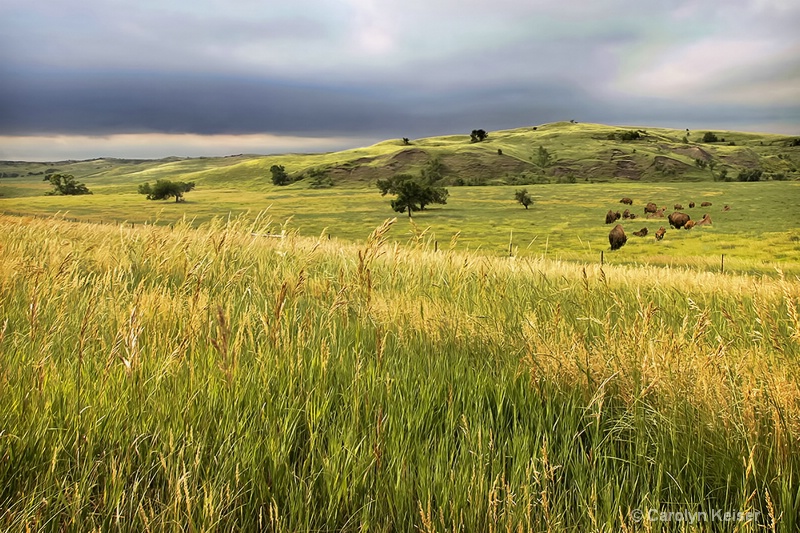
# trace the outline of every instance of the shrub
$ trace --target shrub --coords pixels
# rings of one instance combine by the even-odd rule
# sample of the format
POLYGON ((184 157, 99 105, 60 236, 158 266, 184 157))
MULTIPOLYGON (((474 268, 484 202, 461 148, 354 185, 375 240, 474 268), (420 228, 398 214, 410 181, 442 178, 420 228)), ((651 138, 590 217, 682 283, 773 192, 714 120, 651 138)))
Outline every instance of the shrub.
POLYGON ((619 136, 621 141, 632 141, 641 139, 641 134, 637 131, 623 131, 619 136))
POLYGON ((705 143, 709 143, 718 142, 718 139, 716 135, 712 132, 706 132, 703 136, 702 141, 705 143))
POLYGON ((741 182, 755 182, 760 181, 763 173, 763 171, 758 169, 754 169, 750 170, 743 170, 737 175, 737 180, 741 182))

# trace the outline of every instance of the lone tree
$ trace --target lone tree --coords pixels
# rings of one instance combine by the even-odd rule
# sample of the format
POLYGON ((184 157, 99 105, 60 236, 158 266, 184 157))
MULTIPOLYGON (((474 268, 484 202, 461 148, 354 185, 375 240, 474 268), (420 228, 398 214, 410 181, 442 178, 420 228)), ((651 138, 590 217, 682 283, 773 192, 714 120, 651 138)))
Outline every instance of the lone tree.
POLYGON ((147 200, 162 200, 174 197, 176 202, 184 201, 183 194, 192 190, 196 187, 194 182, 175 182, 163 179, 158 179, 155 184, 151 187, 149 183, 144 183, 138 187, 139 194, 146 194, 147 200))
POLYGON ((488 133, 482 129, 472 130, 470 137, 472 143, 484 141, 488 137, 488 133))
POLYGON ((280 185, 278 186, 287 185, 291 181, 283 165, 272 165, 270 169, 272 176, 272 181, 274 185, 280 185))
POLYGON ((714 143, 719 141, 719 140, 716 135, 712 132, 706 132, 703 136, 702 141, 705 143, 714 143))
POLYGON ((424 183, 408 174, 399 174, 391 178, 383 180, 378 180, 376 184, 383 197, 387 194, 393 194, 397 197, 391 201, 392 208, 398 212, 407 212, 410 218, 415 211, 424 210, 427 205, 435 203, 445 204, 450 191, 442 187, 437 187, 424 183))
POLYGON ((80 195, 93 194, 88 189, 85 184, 76 182, 74 176, 70 174, 52 174, 45 177, 54 187, 53 191, 46 193, 49 195, 80 195))
POLYGON ((532 205, 534 201, 533 200, 526 189, 520 189, 515 192, 515 198, 517 202, 524 206, 527 211, 529 205, 532 205))
POLYGON ((553 164, 553 155, 546 149, 540 145, 538 149, 537 153, 532 159, 535 164, 540 167, 540 169, 543 171, 553 164))

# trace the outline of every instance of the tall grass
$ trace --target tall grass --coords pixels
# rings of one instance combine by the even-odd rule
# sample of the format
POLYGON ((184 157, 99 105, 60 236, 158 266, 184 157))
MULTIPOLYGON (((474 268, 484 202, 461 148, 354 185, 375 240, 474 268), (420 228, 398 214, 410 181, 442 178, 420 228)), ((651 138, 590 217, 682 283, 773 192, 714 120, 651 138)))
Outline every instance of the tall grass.
POLYGON ((389 243, 390 221, 359 245, 299 237, 269 238, 270 220, 215 220, 200 227, 109 227, 0 216, 0 529, 43 530, 484 531, 673 531, 796 531, 800 525, 800 282, 797 278, 723 275, 679 269, 587 266, 529 258, 493 258, 447 250, 429 251, 421 238, 404 246, 389 243), (748 511, 761 513, 752 521, 684 524, 651 521, 646 510, 685 512, 748 511))

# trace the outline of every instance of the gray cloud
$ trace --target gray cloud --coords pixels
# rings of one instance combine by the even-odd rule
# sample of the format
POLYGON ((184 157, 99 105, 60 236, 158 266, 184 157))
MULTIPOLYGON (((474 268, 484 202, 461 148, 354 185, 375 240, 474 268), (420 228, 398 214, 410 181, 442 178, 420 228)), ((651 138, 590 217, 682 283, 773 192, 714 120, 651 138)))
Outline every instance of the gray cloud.
POLYGON ((563 1, 479 0, 301 0, 277 5, 256 0, 178 2, 174 0, 41 0, 6 0, 0 7, 5 24, 0 39, 0 135, 27 135, 56 133, 98 135, 132 132, 161 132, 215 134, 262 133, 314 136, 423 136, 482 128, 494 129, 567 119, 636 124, 753 128, 768 124, 784 131, 800 131, 800 36, 800 6, 792 0, 667 1, 654 4, 625 0, 563 1))

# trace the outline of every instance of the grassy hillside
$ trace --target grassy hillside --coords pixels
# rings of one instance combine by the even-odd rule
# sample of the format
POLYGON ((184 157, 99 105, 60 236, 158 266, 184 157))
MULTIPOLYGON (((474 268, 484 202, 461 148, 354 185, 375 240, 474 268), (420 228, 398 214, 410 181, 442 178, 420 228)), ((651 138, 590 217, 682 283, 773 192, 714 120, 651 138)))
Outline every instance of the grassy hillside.
POLYGON ((226 186, 255 191, 267 190, 270 183, 269 167, 282 164, 295 179, 302 179, 314 170, 330 178, 336 186, 359 187, 400 172, 417 173, 431 158, 438 158, 444 166, 444 184, 520 184, 575 179, 581 181, 623 181, 712 180, 712 171, 696 167, 696 160, 714 161, 716 175, 725 170, 732 177, 743 169, 762 169, 768 176, 781 175, 789 179, 800 178, 800 146, 791 146, 797 138, 778 135, 715 131, 720 142, 702 143, 704 132, 651 128, 634 128, 564 122, 511 130, 489 132, 488 140, 473 144, 467 134, 410 140, 407 146, 400 139, 385 141, 369 147, 324 154, 290 154, 274 156, 235 156, 223 158, 170 159, 154 161, 134 161, 107 159, 50 163, 0 162, 0 184, 4 177, 30 178, 56 171, 73 174, 101 192, 131 192, 140 183, 158 178, 179 178, 212 186, 226 186), (534 163, 540 145, 553 155, 553 163, 543 170, 534 163), (639 140, 621 141, 623 132, 639 132, 639 140))
POLYGON ((215 220, 196 229, 187 224, 139 227, 81 224, 0 216, 0 529, 12 531, 172 530, 209 531, 646 531, 797 532, 800 522, 800 287, 797 278, 722 274, 670 268, 582 265, 532 257, 510 259, 390 243, 386 224, 360 245, 292 236, 270 240, 267 221, 215 220), (706 513, 706 522, 658 522, 660 514, 706 513), (742 513, 743 520, 725 521, 718 513, 742 513))
MULTIPOLYGON (((478 249, 490 255, 545 257, 598 263, 600 252, 608 248, 608 230, 603 220, 608 209, 623 211, 619 198, 631 196, 638 219, 621 221, 630 238, 625 248, 604 258, 616 264, 683 265, 707 270, 720 268, 724 254, 727 268, 741 272, 800 272, 800 182, 794 166, 800 162, 800 150, 790 137, 715 131, 722 143, 681 142, 687 132, 655 128, 645 130, 589 124, 560 123, 491 133, 484 142, 472 143, 467 134, 411 140, 408 146, 400 139, 338 153, 184 159, 149 161, 100 160, 51 163, 5 163, 0 172, 26 175, 0 178, 0 212, 49 216, 57 214, 82 221, 172 224, 184 218, 196 225, 220 216, 265 212, 285 230, 308 236, 325 234, 344 241, 363 241, 373 227, 394 215, 387 197, 381 197, 374 183, 377 179, 404 172, 419 173, 435 159, 442 164, 442 183, 488 184, 492 186, 450 186, 448 203, 416 214, 412 222, 403 217, 389 235, 394 242, 426 242, 430 248, 452 246, 457 250, 478 249), (645 220, 642 207, 650 201, 669 208, 681 203, 695 220, 710 212, 714 225, 690 231, 669 231, 664 241, 656 242, 652 235, 667 219, 645 220), (148 201, 136 192, 139 184, 162 178, 195 181, 198 187, 181 203, 148 201), (48 172, 69 172, 88 185, 93 195, 73 197, 45 195, 52 187, 42 179, 48 172), (765 179, 781 175, 788 180, 750 183, 712 181, 711 170, 698 167, 694 161, 715 161, 715 177, 728 168, 730 178, 746 167, 763 169, 765 179), (291 175, 304 178, 282 187, 272 185, 269 168, 275 164, 283 165, 291 175), (525 211, 513 200, 516 188, 527 187, 536 203, 525 211), (331 179, 333 188, 310 189, 311 171, 331 179), (540 145, 552 156, 552 163, 544 170, 535 165, 540 145), (621 141, 623 132, 639 132, 639 140, 621 141), (651 236, 642 240, 631 235, 645 226, 651 236), (698 207, 704 200, 714 204, 707 209, 698 207)), ((688 139, 701 140, 703 132, 689 132, 688 139)))

